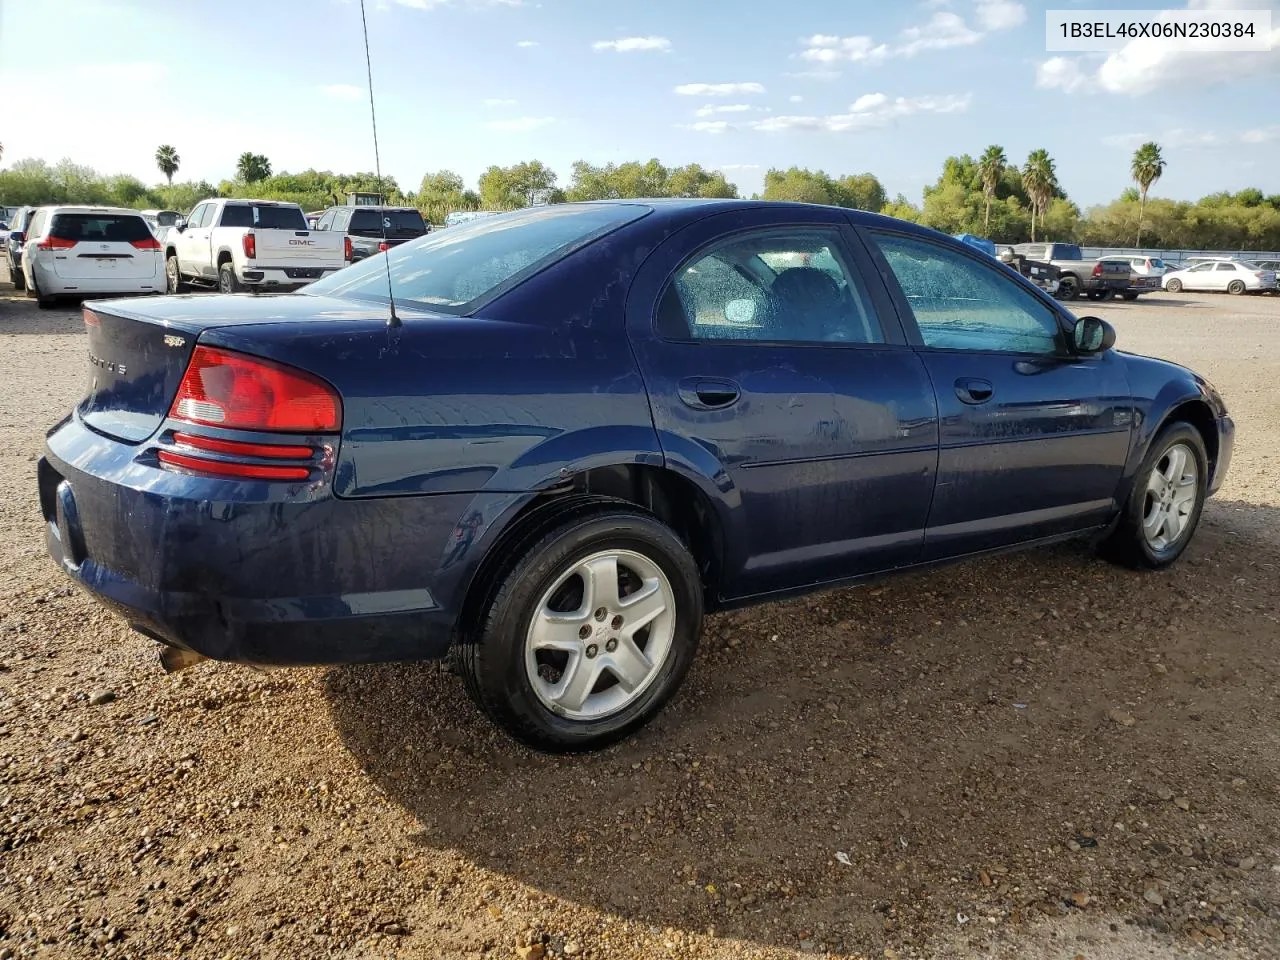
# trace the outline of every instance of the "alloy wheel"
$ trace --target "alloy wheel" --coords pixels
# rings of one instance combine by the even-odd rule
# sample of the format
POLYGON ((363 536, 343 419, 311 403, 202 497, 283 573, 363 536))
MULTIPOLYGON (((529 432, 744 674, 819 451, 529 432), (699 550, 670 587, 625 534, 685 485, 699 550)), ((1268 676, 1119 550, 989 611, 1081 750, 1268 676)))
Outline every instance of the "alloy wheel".
POLYGON ((606 550, 589 555, 564 571, 544 594, 536 608, 525 640, 525 665, 530 683, 540 702, 558 716, 575 721, 598 720, 621 711, 637 700, 659 675, 672 649, 676 624, 674 591, 664 571, 651 559, 631 550, 606 550))
POLYGON ((1199 474, 1198 461, 1189 447, 1182 443, 1176 443, 1167 450, 1152 470, 1147 486, 1142 523, 1143 536, 1153 551, 1164 552, 1177 545, 1190 528, 1199 493, 1199 474))

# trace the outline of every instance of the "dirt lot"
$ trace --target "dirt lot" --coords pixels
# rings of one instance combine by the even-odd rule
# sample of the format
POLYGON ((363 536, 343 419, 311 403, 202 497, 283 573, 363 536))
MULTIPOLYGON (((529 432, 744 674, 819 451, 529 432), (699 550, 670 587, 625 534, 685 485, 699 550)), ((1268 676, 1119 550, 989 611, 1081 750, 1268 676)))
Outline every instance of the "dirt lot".
POLYGON ((1140 575, 1105 566, 1079 545, 988 561, 716 618, 683 695, 642 735, 601 755, 565 759, 533 755, 500 736, 472 709, 458 682, 434 665, 262 673, 213 663, 167 678, 156 665, 154 648, 71 586, 46 560, 35 492, 35 461, 44 431, 73 405, 85 380, 82 332, 75 312, 40 313, 2 288, 0 309, 0 958, 25 957, 779 957, 800 953, 878 957, 1164 957, 1203 950, 1243 957, 1280 955, 1280 297, 1167 296, 1093 309, 1115 322, 1123 347, 1192 364, 1221 388, 1240 426, 1236 460, 1186 559, 1164 575, 1140 575))

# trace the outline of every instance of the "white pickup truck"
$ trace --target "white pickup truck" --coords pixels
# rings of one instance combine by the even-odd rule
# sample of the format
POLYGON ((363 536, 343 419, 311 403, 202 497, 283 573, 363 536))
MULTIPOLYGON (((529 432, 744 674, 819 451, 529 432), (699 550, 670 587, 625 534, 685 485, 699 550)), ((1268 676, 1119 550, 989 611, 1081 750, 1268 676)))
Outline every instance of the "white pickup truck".
POLYGON ((224 294, 249 291, 290 292, 346 266, 341 236, 311 231, 298 204, 246 199, 210 199, 197 204, 186 221, 170 228, 163 238, 168 293, 180 293, 191 283, 214 285, 224 294))

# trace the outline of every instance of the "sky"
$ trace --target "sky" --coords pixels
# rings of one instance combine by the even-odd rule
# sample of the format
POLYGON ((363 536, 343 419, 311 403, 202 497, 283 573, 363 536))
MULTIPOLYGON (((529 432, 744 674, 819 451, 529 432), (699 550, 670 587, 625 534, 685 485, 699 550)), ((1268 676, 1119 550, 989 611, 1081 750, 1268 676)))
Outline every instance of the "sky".
MULTIPOLYGON (((1045 12, 1051 8, 1096 8, 1100 0, 794 0, 790 3, 702 0, 366 0, 382 166, 405 189, 416 189, 425 172, 450 168, 473 186, 484 167, 540 158, 568 181, 572 164, 649 159, 721 169, 747 196, 761 188, 766 169, 796 165, 842 174, 871 172, 916 203, 949 154, 971 153, 998 142, 1013 163, 1042 146, 1054 157, 1062 187, 1082 206, 1110 201, 1126 187, 1132 149, 1148 138, 1161 143, 1169 167, 1151 193, 1181 199, 1252 186, 1280 194, 1280 12, 1273 12, 1274 49, 1256 53, 1179 53, 1138 41, 1110 54, 1046 53, 1045 12)), ((180 180, 229 178, 242 151, 267 154, 276 171, 374 169, 359 0, 0 0, 0 136, 6 165, 23 157, 71 158, 106 173, 125 172, 156 183, 155 148, 171 143, 181 156, 180 180)), ((1112 7, 1272 7, 1280 0, 1123 0, 1112 7)))

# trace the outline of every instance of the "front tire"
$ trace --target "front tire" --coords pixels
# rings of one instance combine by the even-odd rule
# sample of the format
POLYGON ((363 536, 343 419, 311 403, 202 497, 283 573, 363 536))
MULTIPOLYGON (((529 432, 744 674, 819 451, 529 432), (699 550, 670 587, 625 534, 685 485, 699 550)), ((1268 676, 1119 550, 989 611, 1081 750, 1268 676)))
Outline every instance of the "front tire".
POLYGON ((24 291, 25 287, 25 277, 22 271, 19 269, 10 268, 10 280, 16 291, 24 291))
POLYGON ((535 749, 557 752, 594 750, 620 740, 647 723, 679 688, 694 657, 702 626, 702 586, 696 562, 678 536, 656 518, 628 506, 606 503, 584 506, 539 537, 502 578, 488 602, 476 635, 462 640, 456 658, 472 699, 507 733, 535 749))
POLYGON ((1121 295, 1125 301, 1133 302, 1137 300, 1139 295, 1138 293, 1125 293, 1121 295))
POLYGON ((172 255, 166 259, 165 267, 166 273, 166 293, 172 295, 186 292, 187 284, 182 280, 177 257, 172 255))
POLYGON ((234 268, 232 262, 224 262, 219 269, 219 291, 224 294, 233 294, 243 292, 243 288, 235 274, 234 268))
POLYGON ((1227 288, 1227 292, 1232 295, 1243 295, 1246 291, 1246 284, 1241 280, 1238 279, 1231 282, 1227 288))
POLYGON ((1165 288, 1168 292, 1177 293, 1182 291, 1183 285, 1181 281, 1177 279, 1172 279, 1165 284, 1165 288))
POLYGON ((1116 528, 1101 545, 1101 553, 1110 560, 1141 569, 1160 569, 1171 565, 1182 555, 1193 536, 1202 512, 1208 485, 1208 460, 1203 439, 1198 430, 1189 424, 1181 421, 1168 424, 1155 438, 1135 478, 1133 487, 1116 528))

